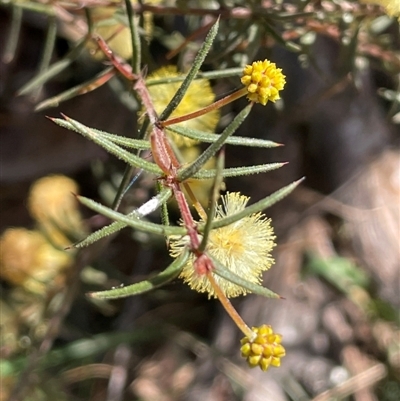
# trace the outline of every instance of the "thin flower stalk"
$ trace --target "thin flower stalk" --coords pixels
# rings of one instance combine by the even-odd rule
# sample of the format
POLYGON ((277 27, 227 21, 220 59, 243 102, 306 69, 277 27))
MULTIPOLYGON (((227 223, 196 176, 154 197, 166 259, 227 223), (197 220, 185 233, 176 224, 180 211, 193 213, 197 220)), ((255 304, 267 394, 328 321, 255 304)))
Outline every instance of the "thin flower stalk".
POLYGON ((238 327, 243 333, 247 338, 254 339, 256 335, 251 329, 244 321, 236 310, 233 306, 220 287, 216 282, 211 272, 207 272, 207 278, 214 290, 214 291, 225 310, 229 315, 238 327))
POLYGON ((218 109, 246 95, 247 91, 246 87, 239 90, 201 109, 191 113, 181 116, 162 121, 160 121, 161 126, 166 127, 171 125, 176 124, 196 118, 218 109))

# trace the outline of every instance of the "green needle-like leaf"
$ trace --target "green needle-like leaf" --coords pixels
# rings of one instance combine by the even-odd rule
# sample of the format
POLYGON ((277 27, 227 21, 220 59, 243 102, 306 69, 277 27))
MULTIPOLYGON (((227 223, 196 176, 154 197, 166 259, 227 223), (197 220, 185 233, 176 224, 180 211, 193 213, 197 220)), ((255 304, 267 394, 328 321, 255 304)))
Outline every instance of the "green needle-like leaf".
POLYGON ((41 86, 68 67, 73 61, 77 59, 79 55, 85 46, 86 40, 82 40, 78 45, 67 54, 65 58, 55 63, 42 73, 37 75, 33 78, 27 83, 18 91, 18 95, 24 95, 28 94, 37 88, 41 86))
MULTIPOLYGON (((248 175, 255 174, 272 171, 277 169, 287 164, 288 163, 270 163, 268 164, 249 166, 237 167, 224 169, 222 172, 222 177, 226 178, 227 177, 232 177, 248 175)), ((205 169, 207 170, 202 170, 198 172, 191 178, 200 179, 207 179, 214 178, 216 174, 216 169, 205 169)))
POLYGON ((120 145, 126 148, 129 148, 142 150, 146 150, 151 148, 150 142, 148 140, 144 140, 136 139, 125 137, 119 135, 113 134, 103 131, 97 129, 91 128, 95 133, 102 136, 106 139, 118 145, 120 145))
POLYGON ((132 48, 132 57, 131 64, 133 73, 137 74, 140 72, 141 60, 141 54, 142 56, 140 38, 138 26, 136 16, 132 9, 132 4, 130 0, 125 0, 125 6, 129 23, 130 32, 131 36, 132 48))
POLYGON ((183 98, 191 83, 196 76, 210 49, 218 31, 219 21, 217 21, 212 27, 207 35, 203 44, 195 58, 192 66, 184 80, 174 96, 168 105, 165 109, 160 116, 160 120, 166 120, 176 108, 179 104, 183 98))
MULTIPOLYGON (((51 59, 54 50, 57 34, 57 22, 55 16, 53 16, 48 18, 48 25, 46 38, 44 46, 43 54, 40 62, 39 71, 39 75, 46 71, 50 65, 51 59)), ((39 86, 36 90, 34 97, 37 98, 40 94, 42 87, 43 86, 39 86)))
POLYGON ((160 176, 163 174, 161 169, 154 163, 149 162, 129 152, 108 140, 104 136, 100 136, 95 131, 76 121, 64 115, 65 120, 55 118, 51 118, 52 121, 61 126, 81 134, 88 139, 99 145, 118 158, 133 166, 140 168, 146 171, 160 176))
POLYGON ((180 256, 176 259, 163 271, 156 276, 140 282, 124 287, 115 288, 110 290, 88 293, 88 296, 98 299, 117 299, 136 295, 144 293, 166 284, 174 279, 178 276, 188 259, 189 254, 189 250, 185 249, 180 256))
MULTIPOLYGON (((15 7, 21 8, 23 10, 29 10, 43 15, 54 16, 55 14, 55 9, 53 4, 49 3, 45 4, 37 2, 29 1, 14 1, 15 7)), ((9 4, 12 2, 8 2, 3 0, 0 3, 1 4, 9 4)))
POLYGON ((218 156, 217 163, 216 176, 215 176, 211 193, 210 206, 207 212, 207 220, 204 227, 203 236, 201 243, 198 249, 199 252, 203 252, 206 248, 210 231, 211 231, 212 223, 215 213, 217 206, 217 202, 220 194, 220 190, 223 179, 222 173, 225 161, 225 154, 223 149, 218 156))
MULTIPOLYGON (((219 139, 221 135, 206 132, 177 125, 172 125, 167 127, 167 130, 186 137, 208 143, 214 143, 219 139)), ((233 145, 254 147, 265 148, 271 148, 281 146, 283 145, 272 141, 260 139, 243 137, 234 137, 228 137, 225 142, 227 144, 233 145)))
MULTIPOLYGON (((125 216, 128 218, 134 218, 138 219, 149 214, 157 209, 160 205, 164 203, 171 197, 172 192, 169 188, 163 190, 158 194, 151 199, 140 207, 127 215, 125 216)), ((98 230, 91 234, 83 240, 75 244, 75 247, 80 248, 86 247, 99 240, 105 237, 113 234, 128 226, 128 224, 119 221, 115 221, 109 225, 102 228, 98 230)))
POLYGON ((96 202, 86 197, 78 196, 78 199, 82 204, 98 213, 116 221, 123 223, 133 228, 151 233, 165 236, 172 235, 186 235, 186 229, 182 227, 172 226, 166 226, 146 221, 141 220, 136 216, 127 216, 107 207, 96 202))
POLYGON ((2 56, 2 61, 5 63, 10 63, 14 59, 19 41, 22 22, 23 12, 22 8, 14 6, 12 8, 11 21, 11 25, 9 34, 8 38, 4 47, 4 52, 2 56))
POLYGON ((191 177, 199 171, 202 167, 210 158, 214 156, 217 151, 223 146, 227 138, 234 133, 246 118, 250 112, 252 107, 252 103, 245 107, 225 129, 221 134, 219 138, 206 149, 192 164, 185 168, 181 170, 178 174, 178 180, 183 181, 191 177))
MULTIPOLYGON (((209 79, 207 80, 225 78, 235 76, 239 76, 242 72, 244 68, 227 68, 222 70, 202 72, 198 72, 194 80, 201 79, 209 79)), ((163 78, 152 78, 146 79, 146 87, 162 84, 178 82, 182 82, 185 78, 183 74, 182 76, 163 78)))
MULTIPOLYGON (((304 178, 301 179, 290 184, 273 193, 273 194, 265 198, 246 208, 240 212, 230 216, 221 219, 217 221, 213 222, 212 227, 214 229, 223 227, 231 224, 241 219, 254 213, 257 213, 273 205, 288 195, 302 182, 304 178)), ((202 231, 203 227, 199 225, 199 231, 202 231)))
POLYGON ((250 292, 259 295, 270 298, 281 298, 280 296, 267 288, 257 284, 252 283, 241 277, 237 275, 220 263, 217 259, 212 257, 208 255, 211 259, 214 265, 214 268, 213 272, 219 276, 237 285, 246 289, 250 292))
POLYGON ((105 83, 115 75, 113 67, 109 67, 95 76, 95 77, 85 82, 63 92, 53 97, 47 99, 41 102, 35 107, 35 111, 41 111, 48 108, 52 107, 56 107, 62 102, 70 99, 77 96, 85 94, 94 90, 105 83))

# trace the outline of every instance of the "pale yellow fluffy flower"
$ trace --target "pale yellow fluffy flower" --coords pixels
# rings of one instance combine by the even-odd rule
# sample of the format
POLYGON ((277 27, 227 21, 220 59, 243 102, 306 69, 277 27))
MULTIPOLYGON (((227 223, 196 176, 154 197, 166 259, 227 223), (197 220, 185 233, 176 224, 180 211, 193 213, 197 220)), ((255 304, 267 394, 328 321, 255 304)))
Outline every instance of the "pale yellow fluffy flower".
MULTIPOLYGON (((275 238, 270 220, 261 213, 254 213, 230 225, 211 231, 205 252, 215 258, 228 269, 237 275, 253 283, 260 284, 262 280, 261 273, 269 269, 274 262, 270 253, 275 245, 275 238)), ((192 255, 179 276, 195 291, 208 293, 209 297, 216 297, 214 290, 206 276, 197 274, 194 267, 195 256, 192 255)), ((222 199, 222 205, 218 206, 213 220, 218 220, 236 214, 244 209, 250 198, 237 193, 227 193, 222 199)), ((250 292, 244 288, 213 274, 214 279, 227 297, 235 297, 250 292)), ((179 256, 190 239, 186 237, 170 237, 170 255, 175 258, 179 256)))

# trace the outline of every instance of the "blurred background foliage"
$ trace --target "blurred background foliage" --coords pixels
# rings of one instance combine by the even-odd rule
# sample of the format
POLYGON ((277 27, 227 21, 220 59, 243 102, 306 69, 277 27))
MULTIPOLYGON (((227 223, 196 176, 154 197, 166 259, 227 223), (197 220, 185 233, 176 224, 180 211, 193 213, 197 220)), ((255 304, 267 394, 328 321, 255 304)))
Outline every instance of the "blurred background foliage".
MULTIPOLYGON (((220 16, 220 31, 201 71, 205 79, 211 73, 210 87, 217 99, 238 86, 241 68, 256 59, 269 58, 282 68, 288 80, 282 101, 269 108, 256 107, 238 133, 286 144, 272 151, 227 148, 227 166, 283 161, 291 163, 273 174, 227 179, 229 190, 240 190, 257 200, 304 174, 307 179, 300 189, 269 211, 277 234, 276 264, 265 276, 265 283, 287 299, 278 301, 249 296, 234 302, 249 324, 267 320, 283 335, 287 354, 280 369, 265 373, 250 370, 238 359, 238 332, 215 301, 191 291, 179 281, 142 296, 115 302, 95 301, 84 296, 87 291, 106 289, 139 280, 167 265, 168 257, 162 242, 144 233, 125 230, 104 247, 94 245, 84 253, 65 248, 108 221, 79 208, 70 193, 79 193, 111 205, 123 175, 124 166, 88 141, 52 124, 45 116, 58 116, 61 111, 86 125, 135 138, 142 112, 129 83, 114 72, 92 38, 100 34, 119 57, 134 60, 125 2, 96 0, 70 1, 0 0, 0 79, 1 245, 0 400, 319 400, 394 401, 400 398, 400 333, 399 329, 400 285, 399 213, 400 185, 399 132, 400 112, 400 34, 395 14, 396 1, 376 1, 387 8, 360 1, 171 0, 131 1, 139 22, 143 64, 150 80, 163 67, 186 72, 210 27, 220 16)), ((125 212, 139 206, 150 197, 155 178, 143 174, 124 197, 121 207, 125 212)), ((226 107, 208 129, 221 131, 246 103, 244 99, 226 107)), ((186 161, 197 157, 197 146, 182 150, 186 161)), ((156 85, 151 94, 164 93, 156 85)))

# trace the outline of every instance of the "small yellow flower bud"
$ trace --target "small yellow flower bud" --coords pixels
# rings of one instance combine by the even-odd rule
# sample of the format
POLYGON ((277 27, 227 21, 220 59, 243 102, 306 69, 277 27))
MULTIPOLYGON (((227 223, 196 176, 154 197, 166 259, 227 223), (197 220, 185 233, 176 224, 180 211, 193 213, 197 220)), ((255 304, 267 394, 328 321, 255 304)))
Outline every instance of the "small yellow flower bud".
POLYGON ((262 61, 257 61, 252 63, 252 65, 246 65, 243 70, 243 75, 240 81, 246 86, 248 93, 247 98, 251 101, 265 105, 270 101, 274 102, 279 99, 279 91, 283 89, 286 82, 285 80, 285 76, 280 68, 276 68, 276 64, 266 60, 262 61))
POLYGON ((260 364, 260 368, 264 371, 266 371, 269 367, 271 364, 271 358, 262 358, 259 363, 260 364))
POLYGON ((262 345, 253 343, 252 345, 251 343, 251 352, 255 354, 260 355, 263 353, 263 347, 262 345))
POLYGON ((281 362, 279 357, 271 357, 271 361, 270 364, 275 367, 280 367, 281 362))
POLYGON ((281 358, 285 355, 285 349, 281 344, 282 336, 274 333, 272 327, 268 325, 263 325, 259 327, 253 327, 252 329, 256 336, 254 339, 249 339, 248 337, 244 337, 241 341, 242 346, 241 351, 242 356, 246 359, 249 366, 254 367, 258 366, 265 372, 270 366, 279 367, 281 362, 281 358))
POLYGON ((248 357, 248 362, 251 367, 255 367, 256 366, 260 363, 262 363, 262 357, 259 355, 252 355, 248 357))

